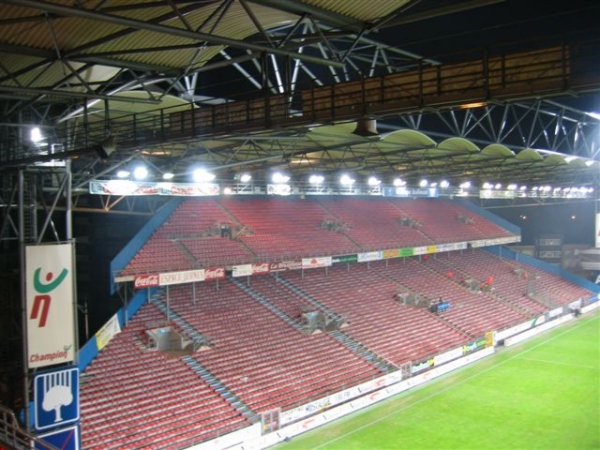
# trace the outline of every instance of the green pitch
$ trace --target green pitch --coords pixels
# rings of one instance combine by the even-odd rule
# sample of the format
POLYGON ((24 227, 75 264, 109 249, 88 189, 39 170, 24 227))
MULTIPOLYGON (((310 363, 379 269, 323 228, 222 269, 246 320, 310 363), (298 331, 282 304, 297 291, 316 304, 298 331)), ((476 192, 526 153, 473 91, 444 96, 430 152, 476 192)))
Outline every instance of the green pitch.
POLYGON ((501 348, 496 355, 440 378, 427 385, 404 393, 320 428, 296 437, 277 446, 276 450, 313 449, 459 449, 463 450, 498 449, 600 449, 600 315, 593 313, 510 348, 501 348))

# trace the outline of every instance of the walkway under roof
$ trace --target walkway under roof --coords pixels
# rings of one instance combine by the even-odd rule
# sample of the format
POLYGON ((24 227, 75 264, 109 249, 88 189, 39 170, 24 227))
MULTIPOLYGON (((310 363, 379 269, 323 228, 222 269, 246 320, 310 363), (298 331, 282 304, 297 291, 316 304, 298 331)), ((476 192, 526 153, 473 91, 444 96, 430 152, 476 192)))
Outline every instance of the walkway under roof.
POLYGON ((503 183, 597 186, 600 145, 600 56, 597 20, 600 4, 577 0, 561 5, 511 0, 450 1, 382 0, 375 2, 336 0, 280 0, 168 1, 116 0, 73 2, 54 0, 0 0, 0 176, 11 177, 15 170, 59 157, 71 157, 75 188, 83 191, 91 180, 114 177, 116 171, 139 160, 147 163, 156 178, 169 171, 184 182, 191 166, 201 165, 226 180, 248 170, 256 179, 267 178, 273 170, 284 170, 300 181, 317 172, 332 180, 349 170, 359 179, 376 176, 386 183, 398 177, 415 184, 419 179, 503 183), (35 126, 40 128, 41 141, 31 142, 30 129, 35 126), (102 145, 111 149, 108 159, 100 159, 102 145))

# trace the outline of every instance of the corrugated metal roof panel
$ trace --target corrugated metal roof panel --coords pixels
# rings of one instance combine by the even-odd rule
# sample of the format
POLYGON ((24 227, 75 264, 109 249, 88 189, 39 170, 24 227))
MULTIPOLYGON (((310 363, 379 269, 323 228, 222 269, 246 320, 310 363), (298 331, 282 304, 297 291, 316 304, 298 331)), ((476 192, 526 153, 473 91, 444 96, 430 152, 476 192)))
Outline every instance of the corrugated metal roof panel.
POLYGON ((377 0, 373 1, 361 0, 302 0, 303 3, 352 18, 359 21, 370 22, 388 15, 392 13, 396 10, 409 3, 412 0, 377 0))

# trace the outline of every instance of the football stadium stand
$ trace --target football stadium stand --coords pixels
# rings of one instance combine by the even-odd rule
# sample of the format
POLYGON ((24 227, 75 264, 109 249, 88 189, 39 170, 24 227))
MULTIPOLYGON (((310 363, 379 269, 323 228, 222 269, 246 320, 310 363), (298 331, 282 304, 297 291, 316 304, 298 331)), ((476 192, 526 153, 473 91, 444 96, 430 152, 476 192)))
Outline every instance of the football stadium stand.
POLYGON ((569 305, 596 297, 594 289, 540 262, 516 255, 501 245, 519 241, 519 230, 488 214, 451 200, 368 198, 270 198, 249 196, 245 197, 202 198, 180 201, 164 219, 139 232, 137 251, 123 250, 113 274, 121 287, 133 281, 137 291, 132 316, 107 342, 80 361, 84 382, 81 388, 81 437, 83 449, 183 449, 261 424, 264 433, 277 428, 279 415, 292 413, 357 387, 389 375, 401 380, 431 368, 437 355, 457 355, 489 344, 489 335, 554 314, 570 312, 569 305))

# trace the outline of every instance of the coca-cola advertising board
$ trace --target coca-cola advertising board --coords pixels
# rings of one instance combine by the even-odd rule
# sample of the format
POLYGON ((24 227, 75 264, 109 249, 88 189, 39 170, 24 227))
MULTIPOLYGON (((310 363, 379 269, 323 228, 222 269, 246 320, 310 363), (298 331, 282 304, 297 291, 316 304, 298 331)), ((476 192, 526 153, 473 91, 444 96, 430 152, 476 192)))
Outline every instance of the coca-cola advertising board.
POLYGON ((266 263, 258 263, 252 264, 252 273, 255 274, 268 274, 270 270, 270 266, 268 262, 264 262, 266 263))
POLYGON ((204 273, 206 282, 207 281, 221 279, 225 278, 225 268, 212 268, 210 269, 205 269, 204 273))
POLYGON ((156 274, 152 274, 150 275, 146 275, 136 276, 134 279, 134 289, 140 289, 159 286, 159 276, 156 274))

